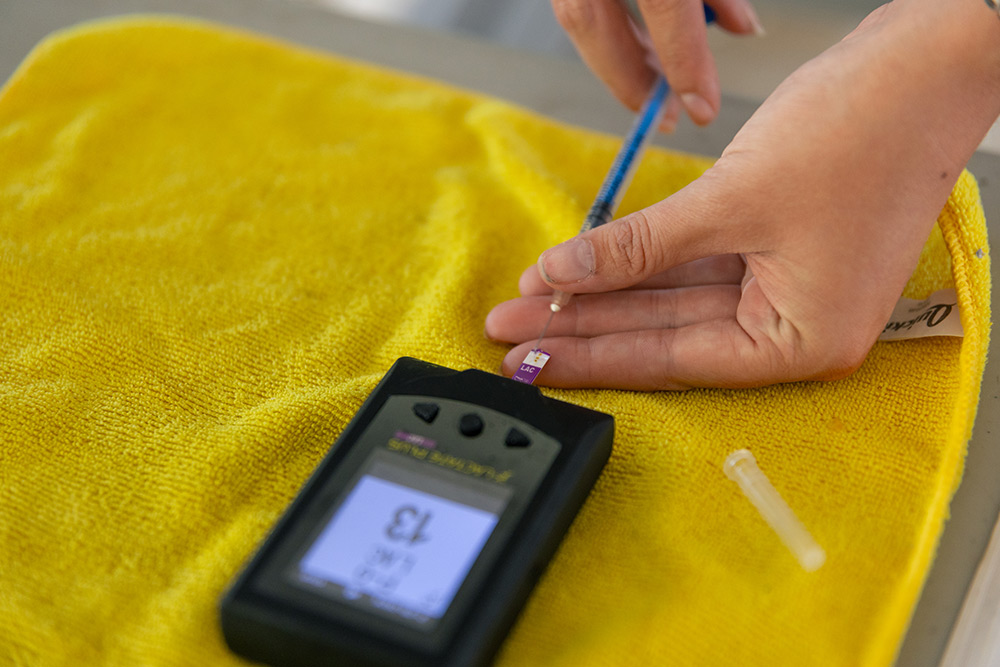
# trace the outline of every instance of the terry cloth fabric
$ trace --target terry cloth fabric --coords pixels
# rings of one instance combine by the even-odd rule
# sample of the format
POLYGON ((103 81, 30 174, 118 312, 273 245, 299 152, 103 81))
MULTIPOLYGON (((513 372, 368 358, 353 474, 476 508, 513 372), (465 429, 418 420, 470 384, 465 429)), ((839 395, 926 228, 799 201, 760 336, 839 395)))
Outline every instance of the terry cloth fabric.
MULTIPOLYGON (((449 367, 496 370, 507 347, 483 339, 483 319, 492 305, 515 295, 517 276, 542 250, 573 235, 620 140, 561 125, 494 99, 201 22, 145 17, 92 23, 57 34, 39 46, 0 92, 0 663, 17 665, 236 665, 223 644, 216 613, 220 595, 394 359, 406 354, 449 367)), ((499 665, 888 665, 894 658, 930 564, 961 470, 978 397, 989 326, 989 262, 985 228, 974 179, 962 175, 906 293, 912 299, 954 285, 966 336, 878 344, 858 374, 836 383, 802 383, 752 390, 698 390, 682 393, 546 390, 548 395, 615 415, 618 430, 612 459, 500 653, 499 665), (803 571, 721 468, 727 454, 745 446, 827 552, 827 564, 814 574, 803 571)), ((697 177, 709 164, 704 159, 653 150, 645 159, 621 210, 649 205, 697 177)))

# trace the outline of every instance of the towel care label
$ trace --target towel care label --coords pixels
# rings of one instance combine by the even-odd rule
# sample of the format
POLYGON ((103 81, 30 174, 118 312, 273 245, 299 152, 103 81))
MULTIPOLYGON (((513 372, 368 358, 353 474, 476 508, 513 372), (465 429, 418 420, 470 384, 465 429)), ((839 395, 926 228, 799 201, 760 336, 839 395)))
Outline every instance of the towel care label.
POLYGON ((878 340, 899 340, 935 336, 949 336, 962 337, 964 334, 961 322, 956 293, 952 287, 934 293, 925 299, 919 300, 901 298, 897 304, 888 323, 878 340))

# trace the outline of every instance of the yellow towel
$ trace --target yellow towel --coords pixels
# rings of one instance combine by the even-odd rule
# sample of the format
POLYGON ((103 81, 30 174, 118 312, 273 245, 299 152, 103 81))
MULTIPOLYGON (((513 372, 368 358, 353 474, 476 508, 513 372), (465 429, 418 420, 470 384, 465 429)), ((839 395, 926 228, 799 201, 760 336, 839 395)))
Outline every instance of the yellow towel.
MULTIPOLYGON (((55 35, 38 46, 0 94, 0 663, 22 665, 238 665, 222 643, 215 606, 224 589, 392 361, 405 354, 455 368, 497 369, 506 348, 483 339, 482 322, 491 305, 515 295, 517 275, 541 250, 574 234, 619 140, 566 127, 497 100, 207 24, 153 17, 91 23, 55 35)), ((550 395, 617 416, 614 456, 502 650, 500 665, 887 665, 893 660, 925 577, 957 484, 977 403, 989 328, 989 264, 985 228, 974 179, 965 173, 953 193, 906 294, 915 298, 954 284, 959 295, 965 339, 937 338, 878 344, 858 374, 838 383, 803 383, 756 390, 696 390, 684 394, 546 390, 550 395), (727 453, 746 446, 761 466, 828 553, 827 565, 812 575, 803 571, 721 469, 727 453)), ((644 162, 621 210, 648 205, 700 175, 706 160, 654 150, 644 162)))

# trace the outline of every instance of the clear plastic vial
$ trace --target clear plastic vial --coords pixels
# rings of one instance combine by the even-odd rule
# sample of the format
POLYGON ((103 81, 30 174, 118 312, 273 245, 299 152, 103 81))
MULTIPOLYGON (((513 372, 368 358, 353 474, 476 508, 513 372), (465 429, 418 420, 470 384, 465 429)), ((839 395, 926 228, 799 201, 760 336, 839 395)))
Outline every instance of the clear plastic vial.
POLYGON ((803 568, 809 572, 815 571, 824 564, 826 557, 825 551, 814 539, 757 465, 755 458, 749 450, 742 449, 734 452, 728 456, 723 466, 726 475, 738 484, 745 495, 790 550, 803 568))

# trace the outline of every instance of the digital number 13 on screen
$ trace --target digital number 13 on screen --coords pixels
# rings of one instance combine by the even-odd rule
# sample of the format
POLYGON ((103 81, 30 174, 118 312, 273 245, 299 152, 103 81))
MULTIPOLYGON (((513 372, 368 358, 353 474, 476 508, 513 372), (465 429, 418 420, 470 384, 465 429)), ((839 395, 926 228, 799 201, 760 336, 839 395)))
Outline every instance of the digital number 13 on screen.
POLYGON ((441 618, 499 519, 496 514, 368 474, 361 478, 300 562, 299 569, 302 574, 343 587, 346 599, 364 596, 432 618, 441 618))

